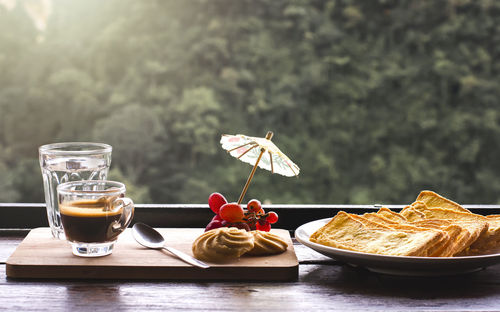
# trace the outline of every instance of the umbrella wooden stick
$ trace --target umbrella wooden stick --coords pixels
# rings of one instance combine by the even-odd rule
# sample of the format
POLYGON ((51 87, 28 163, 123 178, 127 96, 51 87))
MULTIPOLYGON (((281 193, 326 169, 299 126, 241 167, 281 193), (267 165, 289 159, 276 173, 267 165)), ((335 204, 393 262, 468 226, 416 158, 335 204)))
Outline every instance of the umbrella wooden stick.
POLYGON ((271 173, 275 174, 274 173, 274 169, 273 164, 272 154, 269 150, 268 154, 269 152, 270 161, 271 169, 271 173))
POLYGON ((265 151, 265 149, 261 149, 261 152, 248 178, 240 196, 237 203, 240 204, 242 201, 247 191, 251 181, 254 175, 257 168, 259 162, 262 157, 262 156, 265 151))
MULTIPOLYGON (((254 175, 258 165, 263 155, 266 150, 263 148, 261 148, 261 152, 258 157, 254 166, 250 174, 242 191, 238 200, 237 204, 241 204, 242 201, 247 191, 251 181, 254 175)), ((266 135, 266 139, 270 140, 272 137, 274 132, 268 131, 266 135)))

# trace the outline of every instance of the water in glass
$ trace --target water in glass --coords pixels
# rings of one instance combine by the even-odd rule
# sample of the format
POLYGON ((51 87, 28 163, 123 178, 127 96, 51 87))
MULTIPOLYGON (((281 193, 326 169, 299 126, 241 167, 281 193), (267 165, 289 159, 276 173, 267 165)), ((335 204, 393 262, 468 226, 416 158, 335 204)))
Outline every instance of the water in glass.
POLYGON ((45 198, 46 199, 48 222, 54 237, 64 239, 64 232, 62 226, 60 214, 58 206, 57 190, 57 186, 62 183, 73 181, 86 180, 106 180, 111 160, 111 151, 95 151, 87 153, 83 153, 79 151, 75 155, 71 155, 71 150, 66 153, 51 154, 50 150, 46 151, 40 150, 40 162, 43 178, 45 198))

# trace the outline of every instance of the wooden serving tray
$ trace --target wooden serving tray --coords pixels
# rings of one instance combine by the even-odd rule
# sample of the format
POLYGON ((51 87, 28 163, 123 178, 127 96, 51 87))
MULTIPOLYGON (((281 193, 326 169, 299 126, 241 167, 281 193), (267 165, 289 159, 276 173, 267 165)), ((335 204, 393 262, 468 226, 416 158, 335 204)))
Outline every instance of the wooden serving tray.
MULTIPOLYGON (((210 263, 211 267, 207 269, 202 269, 189 265, 164 250, 156 250, 144 248, 134 240, 130 228, 121 234, 115 246, 112 254, 104 257, 88 258, 74 256, 71 251, 71 247, 68 242, 52 238, 49 228, 38 228, 32 230, 9 258, 6 263, 6 275, 11 278, 90 279, 154 279, 177 280, 226 280, 241 281, 245 280, 272 281, 289 281, 296 280, 298 276, 298 261, 294 251, 293 244, 288 231, 280 229, 273 229, 272 233, 281 236, 288 244, 288 248, 284 253, 276 255, 256 257, 244 256, 234 262, 223 264, 210 263)), ((167 246, 173 247, 186 253, 192 255, 191 244, 205 230, 186 228, 160 228, 159 231, 164 235, 167 246)))

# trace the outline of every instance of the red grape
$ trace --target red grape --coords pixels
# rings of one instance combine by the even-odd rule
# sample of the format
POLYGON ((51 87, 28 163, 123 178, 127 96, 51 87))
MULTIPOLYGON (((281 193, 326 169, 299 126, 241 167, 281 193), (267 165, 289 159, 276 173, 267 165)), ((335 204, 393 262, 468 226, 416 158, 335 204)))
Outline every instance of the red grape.
POLYGON ((266 220, 268 222, 271 224, 273 224, 277 222, 278 220, 278 215, 274 212, 272 211, 268 213, 268 216, 266 220))
POLYGON ((226 221, 222 220, 213 220, 206 226, 205 231, 205 232, 210 230, 222 227, 225 227, 229 224, 226 221))
POLYGON ((263 223, 259 222, 256 223, 256 230, 268 232, 271 230, 271 224, 267 221, 263 223))
POLYGON ((242 207, 239 204, 235 203, 227 203, 222 206, 219 211, 219 214, 222 219, 228 222, 242 222, 242 221, 244 217, 244 211, 242 207))
POLYGON ((217 220, 218 221, 222 221, 223 220, 220 216, 219 214, 216 214, 212 219, 211 221, 213 221, 217 220))
POLYGON ((250 228, 248 224, 243 222, 238 222, 234 223, 228 223, 227 226, 230 227, 235 227, 237 228, 247 230, 245 231, 250 231, 250 228))
POLYGON ((205 233, 207 231, 221 227, 222 227, 222 222, 217 220, 216 220, 209 222, 205 229, 205 233))
POLYGON ((256 218, 254 213, 249 213, 251 214, 246 214, 245 217, 244 222, 249 226, 250 230, 255 230, 255 225, 257 221, 257 218, 256 218))
POLYGON ((216 193, 213 193, 209 196, 208 201, 209 206, 214 213, 218 214, 220 209, 223 205, 227 203, 227 201, 223 195, 219 193, 215 192, 216 193))
POLYGON ((259 213, 259 212, 262 208, 262 206, 259 200, 255 199, 251 199, 247 204, 247 210, 255 213, 259 213))

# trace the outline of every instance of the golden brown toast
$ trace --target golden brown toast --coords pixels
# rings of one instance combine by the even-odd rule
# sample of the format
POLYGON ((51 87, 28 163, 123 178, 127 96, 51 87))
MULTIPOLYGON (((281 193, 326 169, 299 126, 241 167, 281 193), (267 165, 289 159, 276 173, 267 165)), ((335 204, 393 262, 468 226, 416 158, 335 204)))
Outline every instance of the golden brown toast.
POLYGON ((448 235, 449 240, 444 243, 429 256, 440 257, 450 257, 454 255, 463 249, 463 247, 468 241, 470 237, 470 233, 465 229, 458 225, 452 224, 443 229, 448 235))
POLYGON ((374 220, 370 218, 366 218, 366 215, 368 214, 361 215, 363 216, 353 214, 349 214, 350 217, 364 224, 366 227, 374 229, 389 230, 391 230, 391 227, 385 225, 379 222, 376 222, 379 220, 374 220))
POLYGON ((398 256, 425 256, 429 245, 433 245, 441 239, 442 235, 436 231, 424 231, 412 233, 392 230, 382 225, 371 225, 375 228, 370 228, 351 215, 341 211, 325 225, 311 235, 310 241, 328 246, 362 252, 398 256))
MULTIPOLYGON (((378 224, 390 229, 400 230, 407 231, 419 231, 428 230, 431 228, 425 227, 419 227, 408 222, 397 222, 390 219, 384 217, 377 213, 366 213, 361 216, 354 215, 353 217, 358 218, 365 218, 370 222, 378 224)), ((367 226, 371 226, 368 223, 367 226)))
POLYGON ((416 202, 402 210, 401 214, 411 221, 416 221, 428 219, 447 220, 465 229, 469 232, 470 236, 468 237, 465 235, 460 236, 461 240, 459 244, 457 244, 454 255, 459 254, 463 251, 467 250, 476 240, 483 239, 487 236, 489 224, 486 217, 468 212, 454 211, 454 210, 439 208, 428 208, 424 202, 416 202))
POLYGON ((456 211, 465 212, 470 212, 468 209, 464 208, 460 205, 434 192, 430 191, 422 191, 417 197, 416 201, 424 202, 429 208, 441 208, 448 209, 456 211))
POLYGON ((475 214, 456 203, 442 196, 431 191, 422 191, 418 196, 416 201, 398 213, 384 207, 375 213, 366 213, 362 215, 357 215, 340 212, 324 226, 311 235, 310 241, 338 248, 369 253, 405 256, 424 256, 439 257, 462 256, 493 253, 500 253, 500 215, 483 216, 475 214))
POLYGON ((418 221, 412 222, 415 226, 433 228, 442 230, 448 233, 449 237, 450 238, 448 242, 443 243, 441 247, 436 249, 430 256, 439 257, 449 257, 454 255, 460 252, 466 248, 471 236, 468 230, 459 225, 453 223, 447 220, 437 219, 433 219, 429 220, 426 219, 418 221))
POLYGON ((405 217, 398 213, 393 211, 386 207, 381 207, 376 213, 386 218, 396 222, 406 222, 408 221, 405 217))
POLYGON ((492 247, 496 247, 500 246, 500 215, 490 215, 486 216, 487 220, 488 220, 489 226, 488 234, 489 236, 489 241, 488 243, 496 245, 497 246, 489 246, 492 247))
POLYGON ((415 202, 410 205, 403 208, 401 212, 400 211, 400 215, 407 219, 408 221, 412 222, 420 220, 425 220, 426 218, 425 214, 420 211, 422 209, 427 209, 428 207, 422 202, 415 202), (419 207, 419 206, 423 206, 424 207, 419 207))
POLYGON ((500 252, 500 215, 487 215, 486 219, 489 225, 487 233, 479 238, 471 245, 469 249, 465 250, 461 255, 476 255, 492 253, 500 252))
MULTIPOLYGON (((441 208, 431 208, 427 207, 425 203, 420 202, 416 202, 410 206, 413 209, 417 210, 424 215, 426 219, 440 219, 451 220, 455 223, 464 221, 465 223, 470 222, 477 225, 478 230, 476 239, 483 235, 487 232, 488 228, 488 219, 483 216, 469 212, 464 212, 441 208)), ((401 214, 405 215, 404 213, 401 214)))
POLYGON ((397 219, 402 222, 397 222, 387 218, 378 213, 366 213, 362 216, 370 220, 389 227, 394 230, 398 230, 414 232, 421 231, 437 231, 441 233, 442 238, 433 245, 429 245, 426 251, 426 256, 439 257, 447 255, 456 238, 461 231, 467 232, 458 226, 449 224, 441 225, 434 224, 430 227, 425 223, 416 224, 405 221, 401 221, 404 219, 397 219))
POLYGON ((426 219, 418 221, 412 222, 413 225, 432 228, 438 228, 444 230, 448 233, 450 237, 450 241, 440 250, 435 252, 434 256, 445 257, 449 257, 455 255, 459 253, 466 248, 471 236, 468 230, 448 220, 438 219, 426 219))
MULTIPOLYGON (((469 255, 491 253, 495 251, 500 252, 500 215, 491 215, 486 217, 488 224, 488 231, 482 235, 468 248, 462 253, 469 255)), ((429 208, 438 208, 448 209, 461 212, 467 212, 471 213, 471 211, 450 200, 431 191, 422 191, 417 198, 417 200, 426 203, 429 208)))
POLYGON ((386 218, 384 215, 377 213, 366 213, 362 215, 362 216, 374 222, 377 222, 384 225, 389 226, 391 225, 404 224, 408 222, 402 221, 397 221, 393 219, 386 218))

